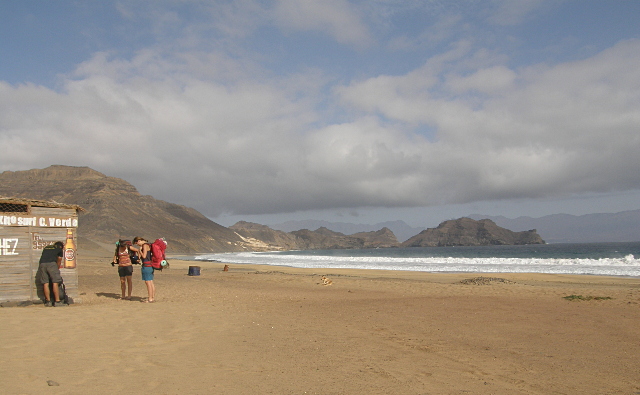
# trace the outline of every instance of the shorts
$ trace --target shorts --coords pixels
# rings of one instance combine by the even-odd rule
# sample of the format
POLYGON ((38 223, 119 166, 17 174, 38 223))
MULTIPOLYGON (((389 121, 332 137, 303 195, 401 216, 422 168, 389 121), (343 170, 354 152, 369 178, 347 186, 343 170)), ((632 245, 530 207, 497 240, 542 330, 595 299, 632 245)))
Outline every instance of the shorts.
POLYGON ((125 277, 134 275, 133 274, 133 266, 131 265, 127 265, 129 266, 118 266, 118 273, 120 277, 125 277))
POLYGON ((39 264, 38 271, 36 277, 37 281, 42 284, 48 284, 49 282, 56 283, 61 283, 63 282, 57 262, 43 262, 39 264))
POLYGON ((141 270, 142 276, 142 280, 145 281, 153 281, 154 277, 154 268, 150 266, 142 266, 141 270))

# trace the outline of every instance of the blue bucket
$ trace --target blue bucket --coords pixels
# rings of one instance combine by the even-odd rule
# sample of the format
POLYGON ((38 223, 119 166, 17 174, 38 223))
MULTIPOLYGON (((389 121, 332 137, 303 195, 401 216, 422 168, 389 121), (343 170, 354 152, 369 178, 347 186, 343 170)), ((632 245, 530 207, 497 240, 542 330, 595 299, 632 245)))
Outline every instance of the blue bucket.
POLYGON ((199 276, 200 274, 200 266, 189 266, 188 275, 191 276, 199 276))

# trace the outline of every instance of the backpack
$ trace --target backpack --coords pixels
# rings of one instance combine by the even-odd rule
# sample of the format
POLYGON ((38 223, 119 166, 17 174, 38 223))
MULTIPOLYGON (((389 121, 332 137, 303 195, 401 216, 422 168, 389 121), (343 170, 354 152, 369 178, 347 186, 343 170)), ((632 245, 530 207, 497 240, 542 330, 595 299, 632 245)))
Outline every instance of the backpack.
POLYGON ((151 266, 156 270, 162 270, 170 266, 166 260, 165 252, 167 244, 163 238, 155 240, 150 246, 151 252, 151 266))
MULTIPOLYGON (((129 254, 130 262, 133 264, 142 264, 138 255, 135 251, 131 250, 132 243, 131 240, 121 240, 117 242, 116 243, 117 248, 120 244, 120 241, 122 241, 122 246, 123 244, 126 248, 129 254)), ((117 258, 118 256, 118 250, 116 247, 116 251, 115 254, 117 258)), ((114 267, 116 263, 112 262, 111 263, 114 267)))
MULTIPOLYGON (((59 283, 58 284, 58 289, 60 302, 58 303, 70 305, 73 302, 72 298, 69 297, 66 291, 66 287, 64 283, 65 282, 61 282, 59 283)), ((53 283, 49 282, 50 295, 54 295, 53 290, 53 283)))
POLYGON ((141 261, 139 256, 136 251, 134 251, 129 248, 128 248, 130 260, 132 264, 138 265, 141 264, 141 261))
POLYGON ((134 244, 132 244, 131 240, 123 240, 123 244, 126 246, 127 250, 129 253, 129 257, 132 264, 141 264, 140 259, 136 251, 134 251, 130 248, 134 244))

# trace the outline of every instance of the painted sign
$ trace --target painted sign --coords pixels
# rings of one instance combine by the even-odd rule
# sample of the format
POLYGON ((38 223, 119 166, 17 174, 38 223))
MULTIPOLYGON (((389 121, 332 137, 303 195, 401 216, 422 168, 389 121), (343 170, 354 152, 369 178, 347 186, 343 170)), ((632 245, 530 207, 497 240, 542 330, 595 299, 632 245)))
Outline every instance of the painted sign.
POLYGON ((41 237, 40 234, 36 233, 32 233, 32 249, 37 250, 41 250, 45 248, 46 246, 54 244, 57 240, 46 240, 41 237))
POLYGON ((38 216, 21 216, 13 215, 9 216, 5 215, 0 215, 0 225, 7 226, 23 226, 46 227, 64 227, 69 228, 78 226, 78 219, 71 217, 38 216))
MULTIPOLYGON (((65 244, 64 254, 65 262, 65 268, 75 268, 76 252, 73 230, 71 229, 67 229, 67 240, 65 244)), ((19 255, 18 250, 18 245, 20 242, 20 238, 0 238, 0 256, 19 255)), ((46 246, 54 244, 57 240, 44 240, 41 235, 37 233, 31 233, 31 248, 34 250, 43 250, 46 246)))
POLYGON ((19 240, 20 239, 14 238, 3 238, 1 239, 0 240, 0 255, 20 255, 16 252, 19 240))

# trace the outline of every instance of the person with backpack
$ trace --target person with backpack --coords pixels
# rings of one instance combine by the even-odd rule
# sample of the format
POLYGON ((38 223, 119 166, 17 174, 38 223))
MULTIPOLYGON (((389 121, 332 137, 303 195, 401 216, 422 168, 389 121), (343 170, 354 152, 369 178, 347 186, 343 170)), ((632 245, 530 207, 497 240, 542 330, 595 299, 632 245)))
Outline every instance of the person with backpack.
POLYGON ((121 300, 131 300, 132 292, 132 280, 133 268, 130 253, 129 246, 131 242, 127 240, 120 240, 116 243, 116 247, 113 260, 111 265, 118 265, 118 273, 120 278, 121 288, 121 300), (126 293, 127 287, 128 289, 128 293, 126 293))
POLYGON ((154 279, 154 269, 151 264, 152 254, 150 245, 146 239, 139 237, 134 238, 134 242, 137 246, 140 252, 142 265, 141 270, 142 278, 147 288, 148 293, 148 297, 145 303, 151 303, 155 301, 155 286, 153 281, 154 279))
POLYGON ((51 245, 47 245, 43 250, 39 263, 38 271, 36 275, 37 281, 43 285, 43 291, 45 299, 44 306, 49 307, 55 306, 56 307, 67 306, 60 299, 60 294, 59 287, 63 280, 59 268, 62 262, 64 245, 60 240, 51 245), (50 281, 54 299, 54 305, 51 300, 50 281))
POLYGON ((167 244, 165 238, 157 239, 153 244, 149 244, 148 241, 141 237, 137 237, 133 240, 140 250, 141 256, 142 266, 141 270, 142 278, 147 287, 148 295, 148 299, 144 302, 149 303, 153 303, 155 300, 155 293, 154 274, 155 270, 162 270, 163 266, 167 266, 164 253, 167 244))

